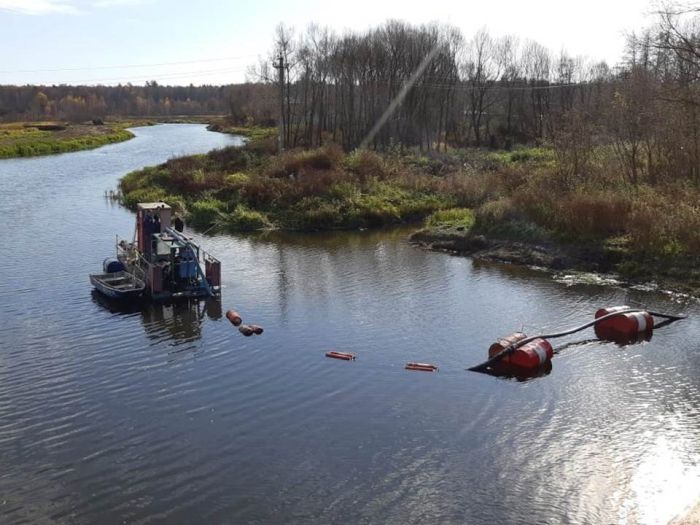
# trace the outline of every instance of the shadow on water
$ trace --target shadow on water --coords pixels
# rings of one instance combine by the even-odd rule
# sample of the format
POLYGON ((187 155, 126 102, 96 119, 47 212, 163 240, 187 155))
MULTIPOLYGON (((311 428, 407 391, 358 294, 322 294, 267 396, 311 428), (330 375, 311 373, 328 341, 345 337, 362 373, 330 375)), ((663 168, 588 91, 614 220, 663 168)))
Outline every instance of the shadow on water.
POLYGON ((549 360, 539 367, 535 369, 526 369, 503 363, 497 363, 492 367, 483 373, 503 379, 510 379, 522 382, 544 377, 549 375, 552 371, 552 361, 549 360))
POLYGON ((139 313, 145 331, 148 336, 160 338, 165 330, 169 337, 176 341, 190 342, 201 338, 203 320, 207 317, 212 320, 219 320, 224 315, 220 298, 195 299, 172 302, 122 301, 111 299, 93 289, 91 295, 93 302, 114 315, 123 316, 129 316, 139 313))

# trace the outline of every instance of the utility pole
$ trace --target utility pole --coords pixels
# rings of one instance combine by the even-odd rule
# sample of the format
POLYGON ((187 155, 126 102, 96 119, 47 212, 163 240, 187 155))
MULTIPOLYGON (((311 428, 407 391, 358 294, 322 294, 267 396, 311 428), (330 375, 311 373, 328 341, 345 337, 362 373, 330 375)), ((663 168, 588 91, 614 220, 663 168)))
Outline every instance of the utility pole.
POLYGON ((277 62, 273 62, 273 67, 278 70, 278 74, 280 105, 280 113, 278 121, 278 149, 280 154, 284 149, 284 96, 285 74, 285 65, 283 56, 280 52, 277 62))

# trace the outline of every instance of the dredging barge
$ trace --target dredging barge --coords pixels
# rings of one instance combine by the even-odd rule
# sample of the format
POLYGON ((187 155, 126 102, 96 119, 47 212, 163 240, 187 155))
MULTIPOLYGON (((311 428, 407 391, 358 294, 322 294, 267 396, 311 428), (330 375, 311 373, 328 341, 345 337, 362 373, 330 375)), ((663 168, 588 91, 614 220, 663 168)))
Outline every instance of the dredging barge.
POLYGON ((145 284, 142 296, 156 301, 219 296, 221 292, 221 262, 171 225, 172 211, 170 206, 162 202, 138 203, 134 238, 132 242, 116 237, 116 258, 111 258, 104 261, 104 274, 92 277, 107 279, 110 274, 125 272, 145 284))

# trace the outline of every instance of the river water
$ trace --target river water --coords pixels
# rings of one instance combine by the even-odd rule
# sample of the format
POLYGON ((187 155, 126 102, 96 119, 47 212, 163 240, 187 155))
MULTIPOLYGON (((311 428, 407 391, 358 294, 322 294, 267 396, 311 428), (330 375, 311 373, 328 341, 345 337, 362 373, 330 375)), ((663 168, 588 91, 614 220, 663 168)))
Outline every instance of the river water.
MULTIPOLYGON (((697 302, 662 293, 556 281, 549 274, 424 251, 409 246, 405 229, 343 233, 196 236, 207 250, 222 260, 222 301, 118 309, 91 291, 87 274, 100 271, 102 259, 114 253, 114 236, 131 237, 134 215, 103 198, 129 170, 162 162, 172 155, 204 151, 236 142, 236 138, 209 132, 199 125, 163 125, 136 129, 134 140, 90 151, 41 158, 0 161, 0 222, 5 226, 0 293, 0 523, 621 523, 664 524, 700 497, 700 309, 697 302), (523 328, 528 334, 587 322, 598 307, 625 303, 690 314, 689 319, 658 330, 650 342, 627 347, 591 342, 568 347, 555 357, 550 375, 526 381, 500 379, 463 370, 485 358, 488 345, 497 337, 523 328), (222 315, 230 307, 266 329, 263 335, 245 339, 222 315), (407 372, 402 365, 411 359, 439 364, 438 373, 407 372), (329 348, 358 354, 353 363, 323 357, 329 348)), ((591 332, 567 340, 587 339, 591 332)))

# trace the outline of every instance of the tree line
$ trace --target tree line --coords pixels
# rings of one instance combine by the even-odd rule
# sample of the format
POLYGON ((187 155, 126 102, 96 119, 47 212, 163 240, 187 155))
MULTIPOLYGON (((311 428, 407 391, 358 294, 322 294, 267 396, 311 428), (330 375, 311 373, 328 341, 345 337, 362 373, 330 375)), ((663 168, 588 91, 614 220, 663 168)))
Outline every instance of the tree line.
POLYGON ((598 103, 604 88, 614 76, 606 63, 592 63, 562 53, 556 56, 535 41, 521 41, 511 36, 496 38, 483 29, 468 40, 457 28, 441 25, 414 26, 398 21, 390 21, 379 27, 365 32, 338 35, 314 25, 296 37, 291 29, 278 26, 273 55, 250 71, 253 77, 281 88, 284 141, 287 146, 316 146, 329 139, 351 149, 363 143, 383 115, 386 122, 371 138, 371 146, 384 148, 394 143, 420 147, 427 150, 453 145, 506 145, 550 136, 557 117, 581 103, 588 106, 598 103), (280 86, 273 62, 281 59, 284 66, 284 84, 280 86))
POLYGON ((658 13, 658 23, 639 34, 629 34, 624 59, 612 69, 604 62, 594 62, 562 52, 554 54, 535 41, 521 41, 513 36, 495 37, 484 30, 467 39, 457 28, 436 24, 417 26, 393 20, 371 30, 340 35, 314 25, 296 36, 293 30, 279 25, 270 57, 250 69, 250 77, 260 83, 247 85, 248 97, 234 87, 229 101, 236 120, 253 122, 262 117, 268 122, 280 114, 284 147, 315 147, 328 142, 340 143, 347 151, 359 146, 383 149, 405 145, 427 151, 468 146, 506 148, 518 143, 538 143, 553 146, 564 183, 591 172, 597 155, 604 147, 619 159, 625 181, 635 184, 645 181, 656 182, 666 174, 676 173, 700 184, 700 34, 696 9, 670 7, 658 13), (250 94, 267 87, 263 98, 250 94))
POLYGON ((56 120, 81 121, 104 117, 108 115, 137 116, 198 115, 227 113, 230 109, 230 86, 165 86, 153 81, 141 86, 132 85, 104 86, 72 86, 68 85, 46 86, 20 86, 4 85, 0 86, 0 120, 9 121, 36 120, 56 120))

